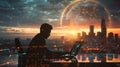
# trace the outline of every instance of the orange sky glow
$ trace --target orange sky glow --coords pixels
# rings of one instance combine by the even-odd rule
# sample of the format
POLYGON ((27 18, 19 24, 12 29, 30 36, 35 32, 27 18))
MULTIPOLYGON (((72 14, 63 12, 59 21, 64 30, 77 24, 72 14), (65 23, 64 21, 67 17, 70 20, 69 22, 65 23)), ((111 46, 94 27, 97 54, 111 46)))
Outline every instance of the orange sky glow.
MULTIPOLYGON (((72 37, 77 36, 77 33, 82 33, 83 31, 87 33, 88 35, 89 31, 89 28, 84 28, 80 29, 82 28, 68 27, 54 27, 51 33, 52 38, 53 37, 58 36, 74 36, 72 37)), ((25 34, 29 33, 32 35, 28 35, 32 37, 36 34, 39 33, 39 28, 12 28, 12 29, 20 31, 15 33, 24 33, 22 34, 26 33, 25 34)), ((118 34, 120 37, 120 28, 108 28, 107 31, 107 33, 112 32, 115 34, 118 34)), ((99 32, 102 30, 99 28, 95 29, 97 28, 94 29, 95 35, 98 31, 99 32)), ((14 31, 8 30, 9 33, 14 33, 14 31)), ((26 35, 21 35, 24 36, 26 35)))

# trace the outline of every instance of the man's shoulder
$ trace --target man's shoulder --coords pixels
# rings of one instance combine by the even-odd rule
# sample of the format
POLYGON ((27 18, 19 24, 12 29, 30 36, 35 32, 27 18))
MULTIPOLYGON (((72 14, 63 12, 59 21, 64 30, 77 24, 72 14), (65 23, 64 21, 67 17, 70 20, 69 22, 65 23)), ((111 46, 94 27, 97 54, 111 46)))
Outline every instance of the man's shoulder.
POLYGON ((34 36, 40 36, 40 33, 38 33, 34 36))
POLYGON ((39 33, 35 35, 32 39, 33 40, 37 40, 35 39, 40 40, 44 40, 44 39, 41 34, 39 34, 39 33))
POLYGON ((43 38, 42 37, 39 33, 35 35, 32 39, 30 43, 32 45, 36 45, 34 44, 38 45, 40 45, 43 44, 41 45, 45 44, 45 39, 43 38))
POLYGON ((40 39, 41 35, 39 32, 38 34, 37 34, 32 38, 36 38, 39 37, 40 39))

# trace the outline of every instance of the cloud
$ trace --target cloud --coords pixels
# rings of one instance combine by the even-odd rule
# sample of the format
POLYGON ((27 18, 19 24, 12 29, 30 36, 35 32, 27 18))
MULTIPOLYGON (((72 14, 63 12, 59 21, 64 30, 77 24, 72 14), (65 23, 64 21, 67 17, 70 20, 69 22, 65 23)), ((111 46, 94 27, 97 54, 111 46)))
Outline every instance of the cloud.
POLYGON ((0 23, 2 26, 18 26, 18 24, 24 27, 30 25, 28 24, 32 24, 32 23, 36 25, 41 24, 39 23, 50 22, 46 20, 47 18, 56 19, 57 16, 60 15, 59 9, 61 4, 58 4, 54 5, 48 2, 46 2, 43 0, 1 0, 0 3, 0 21, 3 21, 3 23, 0 23))
POLYGON ((4 32, 9 33, 18 33, 22 32, 18 29, 17 29, 10 27, 0 27, 0 32, 2 33, 6 33, 4 32))
MULTIPOLYGON (((55 25, 59 24, 59 21, 60 15, 62 11, 66 4, 67 2, 67 4, 70 3, 70 0, 0 0, 0 25, 3 26, 20 27, 39 27, 39 25, 45 22, 49 23, 53 23, 51 24, 55 25), (53 21, 55 19, 58 21, 53 21), (53 4, 54 3, 56 4, 53 4), (50 19, 52 20, 49 20, 50 19)), ((98 0, 100 1, 108 7, 109 7, 110 11, 112 11, 112 13, 116 13, 116 9, 119 8, 119 2, 120 4, 119 0, 109 0, 109 2, 106 0, 98 0), (115 9, 112 8, 116 7, 115 8, 115 9)))

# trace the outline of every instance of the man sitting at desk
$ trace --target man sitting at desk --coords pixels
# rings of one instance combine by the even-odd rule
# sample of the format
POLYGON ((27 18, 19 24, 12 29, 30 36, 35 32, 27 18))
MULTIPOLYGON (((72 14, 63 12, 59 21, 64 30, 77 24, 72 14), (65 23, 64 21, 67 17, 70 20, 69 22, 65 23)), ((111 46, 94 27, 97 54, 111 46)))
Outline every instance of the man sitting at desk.
POLYGON ((46 44, 45 39, 47 39, 50 35, 52 28, 52 26, 50 24, 46 23, 45 23, 41 25, 40 29, 40 33, 39 33, 32 39, 28 48, 28 53, 27 51, 28 55, 32 55, 31 54, 33 55, 33 53, 36 57, 36 55, 40 57, 41 58, 43 58, 43 55, 45 58, 45 56, 49 57, 50 56, 56 56, 56 57, 66 54, 66 52, 53 52, 49 50, 46 48, 46 44))

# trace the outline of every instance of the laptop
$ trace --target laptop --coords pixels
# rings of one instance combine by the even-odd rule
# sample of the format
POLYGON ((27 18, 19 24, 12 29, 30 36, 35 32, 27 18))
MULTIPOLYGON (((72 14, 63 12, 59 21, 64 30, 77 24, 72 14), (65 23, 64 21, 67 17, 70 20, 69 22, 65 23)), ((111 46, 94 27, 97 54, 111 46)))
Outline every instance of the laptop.
POLYGON ((68 54, 63 55, 63 56, 66 60, 67 61, 75 57, 79 51, 79 50, 83 44, 83 42, 77 41, 76 41, 71 50, 68 54))
POLYGON ((76 41, 72 48, 70 52, 71 57, 72 56, 76 56, 79 51, 79 50, 83 44, 83 42, 81 42, 77 41, 77 43, 76 41))

